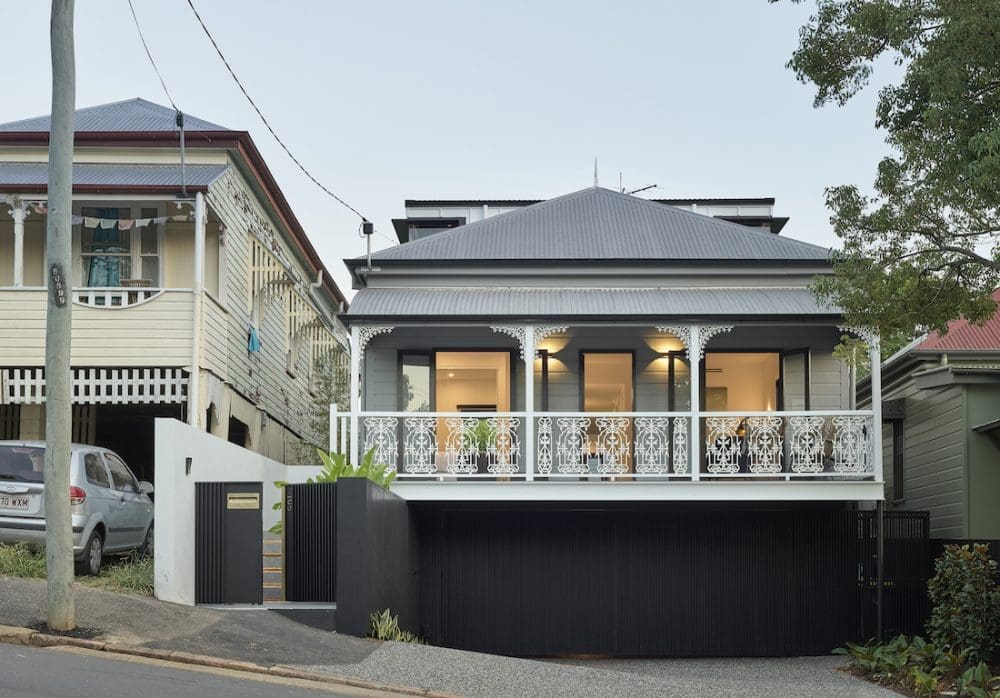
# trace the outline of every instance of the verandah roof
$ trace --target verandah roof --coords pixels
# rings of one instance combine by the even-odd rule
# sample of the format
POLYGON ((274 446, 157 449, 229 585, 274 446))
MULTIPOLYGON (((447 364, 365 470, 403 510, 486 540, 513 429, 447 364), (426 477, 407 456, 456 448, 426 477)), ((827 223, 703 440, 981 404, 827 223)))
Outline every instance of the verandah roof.
POLYGON ((489 320, 542 318, 548 320, 561 319, 702 318, 793 319, 802 317, 836 319, 841 316, 838 308, 821 304, 807 288, 626 288, 604 289, 580 288, 467 288, 365 288, 357 293, 344 320, 349 321, 383 321, 411 319, 468 319, 489 320))

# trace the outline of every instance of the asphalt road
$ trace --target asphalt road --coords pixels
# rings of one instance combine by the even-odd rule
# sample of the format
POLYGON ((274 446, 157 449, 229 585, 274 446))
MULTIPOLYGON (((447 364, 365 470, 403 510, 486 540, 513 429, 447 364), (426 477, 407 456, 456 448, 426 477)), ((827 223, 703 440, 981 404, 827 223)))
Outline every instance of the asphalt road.
POLYGON ((260 680, 244 678, 250 674, 203 668, 199 670, 180 668, 175 664, 140 658, 116 659, 81 650, 47 649, 0 644, 0 698, 36 696, 75 698, 79 696, 125 697, 146 696, 189 698, 193 696, 247 698, 282 696, 370 696, 385 695, 351 687, 319 684, 307 687, 308 682, 267 677, 260 680))

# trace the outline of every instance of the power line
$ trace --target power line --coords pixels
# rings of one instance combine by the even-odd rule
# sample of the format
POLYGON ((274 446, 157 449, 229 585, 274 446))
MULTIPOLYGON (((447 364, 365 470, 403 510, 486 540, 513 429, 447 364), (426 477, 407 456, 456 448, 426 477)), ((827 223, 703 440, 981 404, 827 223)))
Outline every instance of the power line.
POLYGON ((364 223, 369 220, 352 206, 325 186, 305 168, 303 164, 296 158, 277 134, 254 101, 250 96, 219 47, 216 41, 203 21, 194 5, 192 0, 187 0, 188 4, 215 50, 233 79, 262 122, 278 144, 295 164, 315 185, 339 203, 361 218, 364 223))
POLYGON ((166 83, 155 62, 145 39, 134 8, 132 0, 128 0, 131 13, 142 44, 146 54, 160 82, 164 92, 169 102, 176 112, 180 111, 172 98, 167 87, 166 83))

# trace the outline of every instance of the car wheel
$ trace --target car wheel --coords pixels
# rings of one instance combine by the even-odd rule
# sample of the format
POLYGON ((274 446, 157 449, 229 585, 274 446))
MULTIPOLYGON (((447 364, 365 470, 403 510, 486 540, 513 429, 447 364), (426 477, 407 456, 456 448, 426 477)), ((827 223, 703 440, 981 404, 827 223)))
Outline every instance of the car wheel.
POLYGON ((78 575, 86 575, 95 576, 99 574, 103 560, 103 537, 96 529, 89 537, 85 550, 84 557, 80 560, 76 562, 76 571, 78 575))
POLYGON ((139 557, 152 557, 154 549, 154 531, 153 524, 151 524, 147 530, 143 543, 138 550, 139 557))

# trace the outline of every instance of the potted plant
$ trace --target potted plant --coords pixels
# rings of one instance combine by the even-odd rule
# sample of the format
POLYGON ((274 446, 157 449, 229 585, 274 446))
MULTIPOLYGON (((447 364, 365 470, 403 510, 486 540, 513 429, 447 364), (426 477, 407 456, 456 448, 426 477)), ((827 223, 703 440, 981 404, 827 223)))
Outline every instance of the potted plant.
POLYGON ((488 419, 479 419, 476 426, 473 431, 472 435, 478 451, 477 466, 477 473, 488 473, 490 445, 494 443, 496 436, 496 431, 491 425, 488 419))

